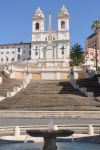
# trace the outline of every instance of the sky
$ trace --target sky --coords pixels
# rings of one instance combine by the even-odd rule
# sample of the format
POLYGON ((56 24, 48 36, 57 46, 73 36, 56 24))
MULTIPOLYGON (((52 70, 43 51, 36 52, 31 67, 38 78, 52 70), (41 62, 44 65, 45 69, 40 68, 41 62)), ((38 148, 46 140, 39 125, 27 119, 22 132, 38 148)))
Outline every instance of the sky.
POLYGON ((50 11, 52 15, 52 28, 57 31, 57 16, 63 4, 65 5, 69 13, 70 17, 70 37, 71 45, 75 45, 73 44, 78 43, 84 48, 85 47, 85 43, 86 37, 92 34, 91 26, 94 20, 100 20, 100 0, 0 0, 0 44, 10 43, 27 42, 31 42, 32 28, 32 16, 36 9, 40 6, 40 7, 43 11, 46 19, 46 29, 48 29, 48 15, 50 11))

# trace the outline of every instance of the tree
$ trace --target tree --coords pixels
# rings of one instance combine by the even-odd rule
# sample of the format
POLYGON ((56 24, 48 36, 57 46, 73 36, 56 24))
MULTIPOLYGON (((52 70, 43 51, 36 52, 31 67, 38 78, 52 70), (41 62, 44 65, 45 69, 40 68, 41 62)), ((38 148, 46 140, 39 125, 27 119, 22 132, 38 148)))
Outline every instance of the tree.
POLYGON ((100 20, 97 20, 93 21, 91 28, 94 32, 95 32, 95 31, 100 29, 100 20))
POLYGON ((77 43, 75 44, 74 45, 71 49, 70 58, 70 66, 80 66, 85 63, 85 54, 84 56, 83 48, 81 47, 82 46, 77 43))

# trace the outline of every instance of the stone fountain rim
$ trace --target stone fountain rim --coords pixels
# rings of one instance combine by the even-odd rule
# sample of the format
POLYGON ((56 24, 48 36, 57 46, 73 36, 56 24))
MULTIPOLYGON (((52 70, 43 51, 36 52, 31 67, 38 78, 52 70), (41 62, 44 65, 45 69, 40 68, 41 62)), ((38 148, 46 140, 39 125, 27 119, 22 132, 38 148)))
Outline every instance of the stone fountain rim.
POLYGON ((27 130, 26 133, 33 137, 62 137, 67 136, 65 137, 71 136, 74 132, 75 131, 69 130, 54 130, 50 131, 46 130, 27 130))

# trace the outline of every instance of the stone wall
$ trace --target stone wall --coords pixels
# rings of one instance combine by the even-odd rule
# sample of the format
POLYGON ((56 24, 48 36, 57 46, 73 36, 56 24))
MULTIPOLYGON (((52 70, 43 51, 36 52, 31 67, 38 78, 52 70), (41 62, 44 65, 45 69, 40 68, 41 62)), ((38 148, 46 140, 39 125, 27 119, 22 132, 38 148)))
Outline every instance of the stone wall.
POLYGON ((84 119, 100 119, 100 111, 12 111, 8 110, 10 111, 3 110, 5 111, 0 111, 0 118, 65 118, 67 119, 72 118, 76 119, 74 118, 81 119, 79 118, 84 119))

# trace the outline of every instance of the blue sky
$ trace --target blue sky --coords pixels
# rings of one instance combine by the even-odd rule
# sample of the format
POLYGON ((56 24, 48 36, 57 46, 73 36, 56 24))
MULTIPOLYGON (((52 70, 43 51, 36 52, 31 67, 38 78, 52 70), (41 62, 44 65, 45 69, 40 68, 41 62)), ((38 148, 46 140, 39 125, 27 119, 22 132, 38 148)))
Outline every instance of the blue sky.
POLYGON ((63 4, 65 5, 69 12, 70 18, 70 29, 71 45, 72 45, 77 42, 81 44, 83 48, 84 46, 85 48, 85 41, 86 37, 92 33, 91 29, 91 25, 94 20, 99 20, 100 18, 100 0, 0 0, 0 43, 14 43, 23 41, 24 42, 30 42, 31 40, 31 35, 32 29, 31 31, 32 21, 32 15, 37 7, 40 6, 41 8, 44 12, 46 19, 46 28, 47 30, 48 20, 48 15, 49 11, 51 11, 52 17, 52 27, 53 29, 57 29, 57 16, 59 11, 63 4))

